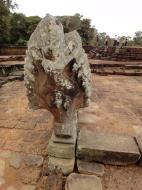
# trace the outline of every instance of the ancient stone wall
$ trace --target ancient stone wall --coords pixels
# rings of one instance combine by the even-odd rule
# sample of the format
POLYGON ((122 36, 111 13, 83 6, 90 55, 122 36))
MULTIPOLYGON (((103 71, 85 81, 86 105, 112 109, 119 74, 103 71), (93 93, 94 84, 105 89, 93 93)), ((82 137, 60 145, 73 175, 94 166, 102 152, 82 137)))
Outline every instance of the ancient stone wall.
POLYGON ((27 47, 25 46, 0 46, 0 55, 25 55, 25 54, 27 47))

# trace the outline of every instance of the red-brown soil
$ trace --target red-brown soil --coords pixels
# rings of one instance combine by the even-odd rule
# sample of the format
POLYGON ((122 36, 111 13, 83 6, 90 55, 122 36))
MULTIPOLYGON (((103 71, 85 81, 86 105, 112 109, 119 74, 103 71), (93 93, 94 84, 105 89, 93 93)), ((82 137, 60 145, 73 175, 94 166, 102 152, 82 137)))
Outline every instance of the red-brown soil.
MULTIPOLYGON (((93 122, 89 124, 81 124, 80 127, 87 127, 93 130, 102 130, 107 132, 133 136, 142 133, 142 77, 118 76, 102 76, 92 75, 92 100, 93 110, 88 110, 92 115, 93 122)), ((50 136, 53 123, 53 119, 51 115, 48 111, 41 110, 33 111, 28 108, 28 103, 25 91, 24 83, 19 81, 6 83, 0 90, 0 159, 2 150, 8 150, 12 152, 17 152, 29 154, 40 155, 44 157, 48 154, 47 146, 50 136)), ((104 176, 102 179, 104 190, 142 190, 142 171, 141 167, 136 166, 122 167, 106 166, 106 171, 104 176)), ((19 172, 28 173, 30 171, 23 167, 17 170, 9 166, 7 160, 5 160, 6 164, 5 179, 6 183, 2 188, 5 189, 11 185, 17 187, 18 190, 23 184, 19 176, 19 172)))

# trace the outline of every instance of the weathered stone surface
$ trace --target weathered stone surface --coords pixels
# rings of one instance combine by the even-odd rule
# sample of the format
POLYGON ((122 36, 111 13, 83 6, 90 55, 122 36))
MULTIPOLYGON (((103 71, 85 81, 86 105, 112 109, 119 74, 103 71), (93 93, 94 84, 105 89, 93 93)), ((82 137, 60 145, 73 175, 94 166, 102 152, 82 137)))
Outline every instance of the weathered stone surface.
POLYGON ((5 184, 5 179, 2 177, 0 177, 0 187, 5 184))
POLYGON ((99 177, 104 175, 104 165, 99 163, 93 162, 89 162, 78 160, 77 161, 77 165, 79 173, 84 174, 89 174, 94 175, 92 174, 99 176, 99 177))
POLYGON ((35 166, 40 167, 43 163, 43 157, 39 155, 27 154, 25 155, 24 156, 24 160, 26 164, 26 165, 31 166, 35 166))
POLYGON ((89 113, 83 113, 79 112, 79 122, 78 120, 79 124, 95 124, 96 122, 96 118, 97 118, 95 114, 89 113))
POLYGON ((48 155, 53 157, 62 158, 68 158, 66 159, 74 158, 75 156, 75 144, 71 144, 55 143, 53 142, 52 139, 49 141, 48 148, 48 155))
POLYGON ((0 157, 5 159, 10 158, 11 154, 11 151, 5 150, 4 150, 0 152, 0 157))
POLYGON ((47 190, 62 190, 63 188, 63 175, 61 170, 58 170, 56 167, 56 169, 51 171, 48 176, 48 180, 46 186, 47 187, 43 189, 47 190))
POLYGON ((21 181, 26 184, 36 185, 38 180, 40 176, 40 171, 41 173, 40 169, 35 168, 31 167, 27 167, 29 168, 24 168, 19 171, 19 176, 21 181))
POLYGON ((44 176, 40 178, 37 185, 37 190, 45 190, 46 187, 48 183, 48 176, 44 176))
POLYGON ((93 102, 91 102, 89 106, 89 107, 84 108, 79 110, 78 113, 78 123, 81 124, 95 124, 96 122, 97 117, 96 115, 96 111, 98 108, 97 104, 93 102))
POLYGON ((12 186, 10 186, 6 189, 9 190, 16 190, 16 188, 12 186))
POLYGON ((72 175, 71 173, 67 179, 65 186, 65 190, 102 190, 102 186, 101 181, 98 177, 92 175, 78 174, 72 173, 72 175))
POLYGON ((0 177, 4 176, 5 172, 5 161, 1 159, 0 160, 0 177))
POLYGON ((139 159, 140 157, 140 153, 134 138, 126 136, 122 136, 114 134, 98 133, 92 133, 94 132, 88 130, 82 129, 79 134, 77 146, 77 157, 81 159, 92 161, 103 162, 101 163, 116 165, 125 165, 132 164, 136 163, 139 159))
POLYGON ((16 152, 12 152, 10 160, 10 165, 15 168, 17 169, 20 168, 22 161, 22 155, 20 153, 16 152))
POLYGON ((76 110, 89 104, 90 100, 91 92, 91 87, 90 83, 91 75, 90 68, 88 63, 87 56, 84 51, 82 47, 81 39, 78 33, 75 31, 65 34, 64 35, 63 27, 60 21, 48 14, 38 25, 36 29, 31 36, 28 45, 28 49, 26 54, 25 75, 25 84, 27 88, 27 94, 29 101, 31 107, 35 109, 39 108, 43 108, 47 109, 54 115, 55 121, 55 132, 56 136, 63 137, 67 138, 72 136, 72 126, 74 125, 74 121, 76 117, 76 110))
POLYGON ((36 190, 36 186, 34 185, 25 185, 20 189, 23 190, 36 190))
POLYGON ((72 136, 68 138, 63 138, 56 136, 54 132, 53 133, 51 138, 54 143, 58 143, 69 144, 75 144, 76 142, 76 138, 77 134, 75 134, 72 136))
POLYGON ((61 169, 64 175, 67 175, 74 171, 75 158, 69 159, 57 158, 49 156, 48 161, 48 167, 51 171, 56 168, 61 169))
POLYGON ((139 165, 142 166, 142 135, 138 136, 137 135, 136 140, 138 145, 141 155, 139 162, 139 165))
POLYGON ((77 133, 77 119, 75 119, 72 124, 71 130, 72 129, 71 135, 72 133, 71 137, 67 138, 63 138, 63 137, 56 136, 55 132, 53 132, 52 137, 51 136, 52 141, 56 143, 71 144, 75 144, 76 143, 77 133))

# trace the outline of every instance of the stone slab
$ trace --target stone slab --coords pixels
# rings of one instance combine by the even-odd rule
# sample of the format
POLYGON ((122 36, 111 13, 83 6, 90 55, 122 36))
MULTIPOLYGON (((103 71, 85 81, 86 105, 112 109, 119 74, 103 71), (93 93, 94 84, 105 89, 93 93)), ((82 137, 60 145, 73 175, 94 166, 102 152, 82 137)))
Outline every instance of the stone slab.
POLYGON ((57 136, 63 138, 68 138, 72 137, 72 128, 69 126, 67 126, 59 124, 58 126, 57 122, 54 130, 56 135, 57 136))
POLYGON ((3 177, 5 173, 5 161, 1 159, 0 160, 0 177, 3 177))
POLYGON ((73 172, 74 168, 75 160, 75 158, 69 159, 57 158, 49 156, 48 159, 48 167, 51 171, 55 169, 55 168, 62 169, 63 174, 66 175, 67 175, 73 172))
POLYGON ((10 186, 6 189, 9 190, 17 190, 15 187, 11 186, 10 186))
POLYGON ((77 124, 77 113, 73 114, 75 115, 70 115, 70 120, 68 121, 68 125, 66 122, 65 126, 63 123, 62 125, 59 123, 55 123, 54 131, 55 135, 56 136, 60 138, 68 139, 69 138, 74 138, 75 134, 76 134, 77 124))
POLYGON ((74 125, 72 131, 72 136, 67 138, 60 137, 55 135, 55 133, 53 130, 52 137, 51 138, 53 142, 58 143, 71 144, 75 144, 76 143, 77 133, 77 129, 76 125, 74 125))
POLYGON ((99 163, 93 162, 89 162, 85 161, 77 160, 77 165, 79 173, 84 174, 96 175, 100 177, 102 177, 104 174, 104 169, 105 169, 104 165, 99 163))
POLYGON ((25 154, 23 157, 24 160, 26 165, 29 166, 35 166, 39 167, 43 164, 44 158, 42 156, 38 155, 29 154, 25 154))
POLYGON ((96 103, 92 102, 91 103, 88 107, 80 109, 79 108, 78 115, 78 123, 81 124, 95 124, 96 122, 97 117, 96 114, 96 110, 98 109, 98 105, 96 103))
POLYGON ((5 179, 2 177, 0 177, 0 187, 5 184, 5 179))
POLYGON ((52 137, 51 138, 54 143, 58 143, 69 144, 75 144, 76 140, 76 136, 72 137, 66 138, 57 137, 53 131, 52 137))
POLYGON ((36 190, 36 186, 34 185, 23 185, 21 189, 22 190, 36 190))
POLYGON ((102 190, 102 186, 101 181, 97 176, 90 175, 78 174, 73 173, 69 175, 66 182, 65 186, 65 190, 102 190))
POLYGON ((94 132, 84 129, 82 129, 79 134, 77 146, 77 157, 80 159, 99 162, 106 164, 117 165, 124 165, 133 164, 137 162, 138 161, 140 157, 140 153, 137 145, 133 137, 117 135, 115 134, 109 134, 98 132, 94 132))
POLYGON ((70 159, 75 157, 75 144, 70 144, 58 143, 54 143, 51 138, 48 145, 48 155, 53 157, 62 158, 70 159))
POLYGON ((142 135, 138 136, 137 135, 136 140, 138 145, 141 155, 139 162, 139 165, 142 166, 142 135))
POLYGON ((22 154, 21 154, 17 152, 12 152, 12 154, 10 160, 10 166, 11 166, 17 169, 20 168, 22 161, 22 154))

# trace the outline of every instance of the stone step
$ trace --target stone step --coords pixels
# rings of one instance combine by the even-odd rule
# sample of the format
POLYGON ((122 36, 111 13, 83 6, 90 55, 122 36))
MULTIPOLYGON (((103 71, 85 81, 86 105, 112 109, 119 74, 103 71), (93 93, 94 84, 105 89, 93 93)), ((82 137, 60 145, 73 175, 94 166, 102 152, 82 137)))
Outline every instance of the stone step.
POLYGON ((136 140, 141 154, 141 157, 139 161, 139 165, 142 166, 142 135, 138 136, 137 135, 136 140))
POLYGON ((61 169, 64 175, 67 175, 73 172, 74 168, 75 160, 75 158, 70 159, 58 158, 49 156, 48 159, 48 167, 51 171, 55 169, 56 168, 61 169))
POLYGON ((93 175, 89 175, 79 174, 73 173, 69 175, 66 182, 65 186, 65 190, 102 190, 102 187, 101 180, 97 177, 93 175))
POLYGON ((137 145, 133 137, 117 135, 118 134, 109 134, 98 132, 93 132, 86 129, 82 129, 79 134, 77 145, 77 157, 80 159, 92 161, 96 161, 101 163, 115 165, 124 165, 133 164, 137 162, 140 158, 140 153, 137 145))
POLYGON ((60 158, 70 159, 75 157, 75 144, 71 144, 59 143, 54 143, 52 139, 50 139, 48 146, 48 155, 53 157, 60 158))

